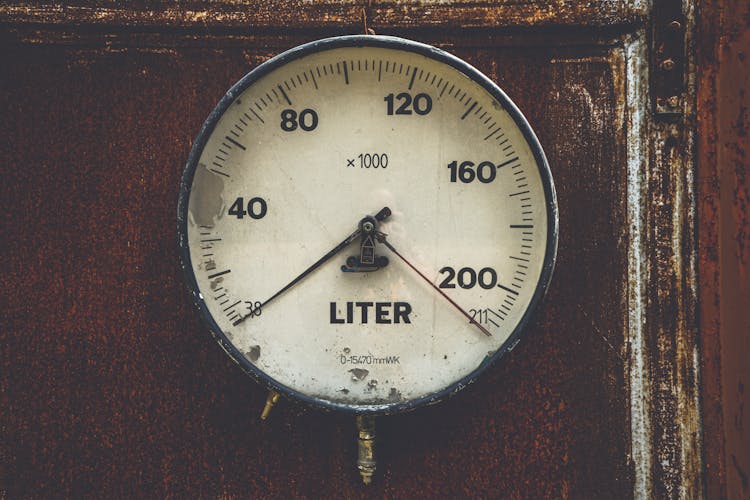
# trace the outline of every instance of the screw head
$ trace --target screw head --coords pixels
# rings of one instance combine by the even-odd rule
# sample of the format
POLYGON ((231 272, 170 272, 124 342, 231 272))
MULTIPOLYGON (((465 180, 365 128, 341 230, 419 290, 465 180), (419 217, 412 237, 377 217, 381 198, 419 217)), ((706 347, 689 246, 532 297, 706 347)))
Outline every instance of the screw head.
POLYGON ((669 58, 664 60, 661 64, 661 68, 666 71, 672 71, 675 67, 675 63, 673 59, 669 58))
POLYGON ((669 107, 673 108, 677 108, 679 105, 679 97, 677 96, 672 96, 667 99, 667 103, 669 107))
POLYGON ((362 230, 368 233, 373 231, 374 227, 374 225, 373 223, 369 221, 365 221, 362 226, 362 230))

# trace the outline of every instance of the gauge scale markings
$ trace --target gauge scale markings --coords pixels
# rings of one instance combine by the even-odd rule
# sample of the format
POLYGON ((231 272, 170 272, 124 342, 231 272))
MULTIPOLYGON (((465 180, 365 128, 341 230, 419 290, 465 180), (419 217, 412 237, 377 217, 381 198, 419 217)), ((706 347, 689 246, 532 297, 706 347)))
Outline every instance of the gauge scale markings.
MULTIPOLYGON (((411 78, 409 82, 408 89, 412 89, 417 73, 418 68, 415 66, 411 72, 408 71, 412 66, 407 66, 406 74, 411 73, 411 78)), ((288 104, 291 105, 292 103, 283 87, 279 83, 276 86, 288 104)), ((462 89, 456 87, 453 83, 449 92, 454 98, 457 98, 462 89), (452 94, 455 87, 455 95, 452 94)), ((230 142, 244 151, 247 150, 245 146, 228 136, 224 137, 230 142)), ((475 100, 470 108, 464 112, 460 119, 464 120, 477 105, 478 101, 475 100)), ((498 123, 494 122, 487 127, 490 128, 496 127, 490 135, 484 138, 488 139, 503 128, 496 126, 498 123)), ((496 168, 498 169, 501 167, 506 166, 518 160, 517 156, 497 165, 496 168)), ((342 65, 344 71, 345 83, 349 86, 349 76, 346 61, 342 65)), ((311 70, 311 75, 313 78, 314 86, 317 91, 319 89, 318 85, 314 78, 314 75, 311 70)), ((498 284, 498 287, 513 293, 518 293, 508 288, 498 284)), ((524 191, 522 192, 510 194, 510 196, 515 196, 528 193, 530 191, 524 191)), ((445 91, 450 81, 446 80, 443 87, 441 94, 445 91)), ((262 123, 266 124, 255 111, 251 109, 251 110, 262 123)), ((341 72, 338 61, 336 64, 337 74, 341 74, 341 72)), ((264 107, 269 106, 261 97, 261 101, 264 107)), ((399 74, 402 74, 403 65, 399 65, 399 74)), ((461 102, 466 95, 466 92, 464 92, 459 100, 461 102)), ((294 88, 296 88, 294 81, 294 77, 289 81, 291 81, 294 88)), ((354 70, 354 62, 350 61, 351 68, 354 70)), ((288 82, 284 82, 288 89, 291 91, 288 82)), ((379 69, 382 69, 382 59, 379 63, 379 69)), ((358 61, 357 70, 361 70, 361 66, 358 61)), ((392 71, 395 73, 395 63, 393 63, 392 71)), ((389 63, 386 61, 386 71, 387 73, 389 63)), ((381 78, 381 73, 379 71, 378 78, 379 82, 381 78)), ((296 76, 299 82, 302 83, 298 74, 296 76)), ((333 74, 333 68, 330 64, 331 74, 333 74)), ((438 86, 442 82, 443 78, 438 82, 438 86)), ((513 168, 519 167, 521 165, 514 165, 513 168)), ((213 275, 208 278, 213 278, 218 275, 213 275)), ((323 66, 324 74, 326 71, 325 66, 323 66)), ((265 95, 272 101, 272 100, 268 94, 265 95)), ((226 173, 220 172, 223 175, 228 176, 226 173)), ((489 116, 485 122, 485 123, 490 120, 489 116)), ((320 73, 320 68, 317 68, 318 73, 320 73)), ((276 94, 275 89, 272 89, 275 95, 276 94)), ((256 107, 260 108, 256 101, 256 107)), ((339 322, 337 321, 332 321, 332 323, 339 322)), ((246 113, 244 115, 249 119, 246 113)), ((239 128, 241 132, 244 129, 239 128)), ((226 144, 225 145, 231 148, 232 147, 226 144)), ((514 228, 519 226, 510 226, 514 228)), ((482 116, 486 115, 485 111, 482 116)), ((305 80, 309 82, 305 76, 305 80)), ((519 259, 516 257, 510 257, 513 258, 519 259)), ((227 271, 220 274, 225 274, 227 271)), ((433 79, 433 84, 435 78, 437 75, 433 79)), ((421 79, 421 73, 420 75, 420 81, 421 79)), ((502 137, 505 134, 501 134, 502 137)), ((374 62, 373 67, 374 69, 374 62)))
MULTIPOLYGON (((418 68, 415 66, 412 71, 408 71, 412 66, 407 66, 406 72, 403 72, 403 65, 399 65, 399 76, 403 73, 407 75, 412 74, 407 88, 411 90, 413 86, 417 73, 418 68)), ((455 83, 453 83, 448 94, 462 102, 466 95, 466 91, 464 91, 460 99, 457 97, 462 90, 461 88, 456 87, 455 83), (455 95, 452 94, 455 88, 455 95)), ((341 65, 344 69, 344 72, 343 72, 346 84, 349 85, 349 75, 346 62, 341 65)), ((303 83, 299 74, 296 74, 289 80, 296 89, 296 85, 294 81, 295 77, 301 85, 303 83)), ((281 85, 277 83, 277 88, 284 93, 284 97, 288 104, 291 105, 291 101, 281 85)), ((354 67, 354 62, 350 60, 350 64, 352 71, 362 71, 360 63, 356 69, 354 67)), ((484 139, 487 140, 502 129, 498 127, 484 139)), ((451 82, 446 80, 439 97, 444 93, 447 87, 451 82)), ((319 86, 310 69, 310 73, 313 78, 313 82, 316 90, 319 90, 319 86)), ((470 109, 462 116, 463 120, 477 104, 476 100, 470 109)), ((380 60, 378 77, 378 81, 381 81, 382 60, 380 60)), ((337 74, 341 74, 341 70, 338 61, 336 64, 337 74)), ((488 129, 492 129, 498 124, 495 122, 489 125, 488 129)), ((291 91, 288 81, 282 82, 286 85, 287 89, 291 91)), ((391 70, 394 74, 396 63, 393 63, 391 70)), ((513 154, 513 150, 509 151, 505 150, 507 155, 513 154)), ((333 65, 330 63, 331 75, 333 74, 333 65)), ((422 81, 422 73, 421 70, 418 80, 422 81)), ((388 72, 388 66, 390 63, 386 61, 386 72, 388 72)), ((325 74, 327 75, 326 66, 322 66, 325 74)), ((442 77, 437 86, 438 89, 443 80, 442 77)), ((319 75, 320 73, 320 66, 316 68, 319 75)), ((256 103, 259 111, 262 111, 261 107, 256 103)), ((256 112, 256 116, 264 123, 264 122, 256 112)), ((266 108, 267 104, 261 99, 261 101, 266 108)), ((305 77, 306 82, 310 82, 306 79, 306 74, 302 73, 305 77)), ((430 84, 434 83, 434 76, 433 80, 430 84)), ((501 137, 505 134, 502 134, 498 137, 501 137)), ((489 116, 486 121, 490 120, 489 116)), ((481 105, 477 112, 481 109, 481 105)), ((275 89, 272 90, 275 94, 275 89)), ((373 69, 374 67, 374 60, 373 62, 373 69)))
MULTIPOLYGON (((218 119, 208 134, 221 135, 217 146, 206 145, 205 154, 213 155, 208 171, 220 178, 232 177, 232 184, 223 184, 221 213, 213 212, 210 239, 203 234, 199 246, 204 272, 196 274, 197 287, 212 285, 222 295, 210 294, 205 313, 211 318, 212 330, 221 338, 229 325, 233 327, 229 353, 249 372, 272 386, 320 406, 350 409, 360 412, 416 407, 476 375, 489 350, 501 355, 525 322, 526 312, 546 288, 556 245, 556 214, 544 196, 555 196, 541 151, 503 93, 486 93, 488 84, 452 59, 443 60, 423 51, 400 50, 398 45, 376 41, 383 37, 357 40, 363 45, 331 47, 329 58, 326 50, 311 50, 267 69, 237 93, 246 104, 233 115, 224 110, 225 124, 218 119), (516 242, 503 243, 505 259, 518 261, 515 270, 498 260, 495 291, 461 286, 444 299, 430 293, 409 266, 437 291, 439 280, 426 277, 440 267, 439 248, 430 249, 423 244, 436 238, 454 245, 461 242, 447 230, 448 221, 463 220, 467 242, 489 221, 495 219, 456 269, 491 269, 479 256, 484 246, 495 239, 489 227, 504 227, 505 231, 524 230, 516 242), (376 255, 391 259, 383 268, 368 269, 359 263, 347 274, 341 264, 353 254, 363 263, 369 248, 360 233, 314 270, 273 294, 309 261, 299 250, 308 247, 314 261, 319 251, 372 215, 362 203, 383 188, 396 197, 389 201, 396 213, 388 220, 377 223, 372 244, 376 255), (399 134, 418 133, 418 126, 430 130, 442 121, 467 130, 459 134, 467 144, 466 153, 457 153, 455 170, 462 161, 479 165, 495 156, 474 182, 452 181, 444 163, 390 144, 400 144, 399 134), (363 126, 368 135, 385 133, 390 125, 395 132, 388 141, 389 168, 379 168, 378 180, 359 181, 348 200, 341 180, 322 167, 339 162, 352 167, 352 151, 379 155, 378 149, 365 141, 354 149, 343 137, 363 126), (327 347, 326 352, 346 348, 386 350, 401 361, 396 364, 377 366, 378 371, 362 377, 401 380, 400 386, 379 389, 348 374, 343 380, 321 357, 307 338, 327 347), (292 365, 281 364, 263 347, 263 355, 249 359, 243 354, 251 345, 284 344, 293 353, 303 346, 307 355, 318 359, 315 380, 300 378, 292 365), (455 201, 439 205, 442 219, 437 219, 432 233, 424 233, 418 224, 422 215, 399 185, 415 187, 414 194, 433 184, 441 195, 455 201), (454 353, 445 363, 450 369, 409 387, 404 382, 425 371, 417 354, 428 338, 454 353), (280 201, 272 206, 270 201, 265 226, 247 217, 241 221, 226 214, 233 199, 274 196, 280 201), (279 113, 291 109, 298 118, 305 109, 316 113, 316 126, 299 126, 287 133, 279 113), (306 214, 323 207, 315 189, 298 190, 295 186, 325 186, 320 193, 337 193, 328 200, 343 207, 315 218, 306 214), (327 104, 332 97, 346 103, 350 89, 368 89, 373 101, 358 104, 327 104), (318 168, 316 157, 327 158, 347 142, 349 155, 335 161, 325 159, 318 168), (473 213, 475 219, 488 203, 504 208, 475 221, 463 215, 473 213), (260 144, 274 144, 283 136, 284 146, 272 155, 260 144), (512 206, 483 192, 505 192, 512 206), (349 52, 373 51, 372 57, 341 57, 349 52), (511 110, 511 118, 489 110, 499 102, 504 111, 511 110), (396 97, 407 90, 411 104, 403 107, 396 97), (314 157, 304 149, 330 143, 314 157), (212 314, 212 300, 221 316, 229 316, 229 324, 212 314), (280 249, 268 254, 264 238, 280 249), (265 270, 275 269, 260 282, 255 276, 265 270), (383 98, 393 94, 392 114, 383 98), (289 195, 277 191, 280 186, 291 186, 289 195), (410 179, 411 172, 421 172, 418 183, 410 179), (299 218, 294 226, 279 217, 299 218), (295 237, 302 246, 289 245, 288 238, 295 237), (407 250, 404 257, 388 242, 407 250), (486 347, 480 332, 493 339, 486 347), (412 53, 423 59, 406 62, 412 53), (406 266, 400 260, 406 256, 412 263, 406 266), (468 360, 476 352, 476 367, 468 360), (300 148, 296 157, 285 152, 300 148), (321 329, 320 320, 329 325, 329 330, 321 329), (515 203, 535 206, 531 211, 515 203), (337 389, 326 388, 329 379, 337 389), (289 320, 280 330, 278 321, 289 320), (265 302, 246 300, 267 297, 265 302), (472 80, 462 81, 468 71, 472 80)), ((422 152, 421 141, 417 139, 402 143, 422 152)))

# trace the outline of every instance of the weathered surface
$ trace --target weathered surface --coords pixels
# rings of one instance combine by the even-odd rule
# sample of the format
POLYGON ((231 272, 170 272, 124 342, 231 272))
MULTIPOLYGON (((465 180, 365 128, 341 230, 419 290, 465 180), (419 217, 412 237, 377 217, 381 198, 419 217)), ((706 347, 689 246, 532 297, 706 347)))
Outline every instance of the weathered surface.
POLYGON ((746 1, 730 0, 699 1, 699 40, 697 44, 698 92, 698 167, 697 174, 699 251, 700 307, 702 386, 707 494, 709 498, 747 498, 750 494, 750 391, 750 209, 750 139, 748 135, 750 128, 750 71, 747 60, 750 55, 750 6, 746 1))
POLYGON ((283 29, 289 26, 314 29, 339 29, 361 32, 365 16, 370 27, 378 29, 438 27, 443 28, 560 26, 589 26, 602 27, 644 20, 646 2, 625 0, 598 0, 583 2, 576 0, 522 0, 480 1, 466 0, 449 2, 433 1, 320 1, 286 0, 278 2, 255 2, 250 4, 238 0, 140 2, 135 5, 109 0, 78 0, 63 3, 16 2, 0 6, 0 22, 59 25, 67 26, 72 24, 113 27, 140 27, 240 30, 245 33, 250 29, 283 29))
MULTIPOLYGON (((43 37, 34 44, 3 41, 0 80, 0 163, 3 217, 0 233, 6 266, 1 278, 3 314, 0 325, 0 488, 11 498, 28 496, 117 497, 170 496, 364 496, 356 470, 355 426, 352 417, 316 413, 282 401, 265 424, 257 418, 266 397, 219 349, 190 307, 178 266, 174 231, 177 185, 193 137, 218 98, 240 76, 263 59, 300 41, 293 37, 257 39, 241 48, 210 37, 181 46, 165 34, 165 50, 154 37, 145 51, 127 35, 118 50, 108 50, 104 39, 48 45, 43 37)), ((437 39, 423 33, 420 40, 445 44, 497 80, 526 113, 546 149, 557 185, 561 218, 558 266, 547 299, 524 341, 475 385, 442 405, 380 421, 380 468, 370 492, 390 496, 465 496, 625 498, 633 495, 625 337, 627 248, 625 139, 621 86, 615 72, 622 66, 621 51, 605 47, 519 47, 517 38, 504 40, 514 45, 477 47, 470 37, 437 39)))
POLYGON ((690 135, 681 124, 656 123, 653 130, 653 157, 648 174, 647 223, 649 243, 649 301, 646 309, 649 317, 647 326, 649 363, 652 379, 651 389, 653 457, 653 492, 657 498, 699 498, 702 490, 700 451, 702 446, 698 401, 699 397, 698 374, 695 361, 698 357, 698 335, 695 318, 696 302, 696 286, 693 267, 694 250, 692 196, 692 184, 690 135))

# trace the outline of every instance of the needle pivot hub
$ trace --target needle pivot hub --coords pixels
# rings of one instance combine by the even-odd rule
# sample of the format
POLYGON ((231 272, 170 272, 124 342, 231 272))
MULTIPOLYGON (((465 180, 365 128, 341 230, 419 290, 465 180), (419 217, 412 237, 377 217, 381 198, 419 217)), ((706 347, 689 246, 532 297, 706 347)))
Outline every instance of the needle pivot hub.
POLYGON ((375 255, 379 221, 381 221, 391 215, 391 211, 388 207, 384 207, 374 216, 367 216, 361 219, 358 226, 361 233, 360 250, 359 256, 351 256, 347 258, 346 264, 341 267, 343 272, 372 272, 385 267, 388 263, 388 257, 375 255))
POLYGON ((361 230, 365 233, 370 234, 376 229, 377 225, 377 220, 373 217, 368 216, 361 220, 359 225, 361 230))

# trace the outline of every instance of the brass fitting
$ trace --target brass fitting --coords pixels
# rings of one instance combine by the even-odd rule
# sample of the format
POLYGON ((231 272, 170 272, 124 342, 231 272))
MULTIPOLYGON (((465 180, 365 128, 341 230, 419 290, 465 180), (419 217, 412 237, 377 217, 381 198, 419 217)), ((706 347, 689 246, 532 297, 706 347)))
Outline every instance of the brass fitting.
POLYGON ((269 391, 267 399, 261 415, 261 420, 266 420, 275 404, 279 401, 280 395, 276 391, 269 391))
POLYGON ((358 415, 356 418, 358 433, 358 453, 357 466, 364 484, 367 485, 371 484, 374 473, 376 469, 375 450, 375 417, 370 415, 358 415))

